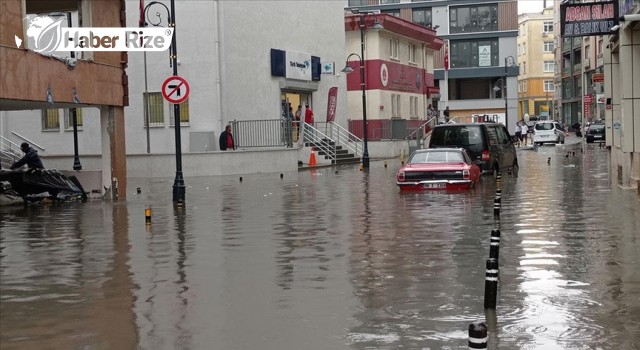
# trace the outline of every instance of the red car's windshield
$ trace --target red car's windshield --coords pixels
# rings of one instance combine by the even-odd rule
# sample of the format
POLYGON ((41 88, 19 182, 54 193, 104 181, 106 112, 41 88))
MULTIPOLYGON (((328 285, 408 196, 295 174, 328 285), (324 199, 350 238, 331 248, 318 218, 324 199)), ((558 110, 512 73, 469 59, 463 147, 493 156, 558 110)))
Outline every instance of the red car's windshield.
POLYGON ((454 163, 465 162, 462 152, 442 151, 430 151, 428 152, 423 152, 415 153, 411 159, 410 159, 409 163, 454 163))

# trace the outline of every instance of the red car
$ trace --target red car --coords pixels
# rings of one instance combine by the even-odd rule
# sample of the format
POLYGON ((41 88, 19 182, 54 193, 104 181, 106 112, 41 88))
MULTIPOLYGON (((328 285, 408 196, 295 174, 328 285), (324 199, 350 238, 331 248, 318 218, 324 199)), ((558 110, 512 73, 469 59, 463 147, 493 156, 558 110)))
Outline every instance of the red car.
POLYGON ((473 163, 470 158, 465 149, 459 148, 436 148, 418 150, 413 153, 405 166, 399 169, 396 175, 397 183, 401 190, 462 190, 471 188, 480 180, 481 172, 479 166, 473 163))

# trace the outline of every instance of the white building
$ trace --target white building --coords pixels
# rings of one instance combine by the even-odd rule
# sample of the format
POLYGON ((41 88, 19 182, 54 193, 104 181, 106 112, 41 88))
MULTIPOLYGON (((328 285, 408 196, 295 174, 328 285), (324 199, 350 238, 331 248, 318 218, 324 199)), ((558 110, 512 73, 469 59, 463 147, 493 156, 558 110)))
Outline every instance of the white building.
MULTIPOLYGON (((276 119, 281 117, 282 100, 287 100, 296 108, 298 103, 307 102, 314 111, 316 121, 323 121, 326 114, 328 90, 332 87, 338 87, 336 122, 346 127, 346 84, 344 76, 320 73, 321 63, 345 62, 344 3, 331 1, 239 1, 175 1, 175 9, 179 75, 187 79, 190 86, 190 97, 181 106, 181 136, 183 153, 214 151, 218 149, 218 136, 229 121, 276 119), (274 53, 281 59, 312 63, 294 75, 291 70, 285 70, 283 76, 272 66, 274 53)), ((171 154, 175 152, 173 118, 173 108, 160 94, 162 82, 173 74, 168 52, 147 52, 145 77, 145 56, 140 52, 129 52, 128 57, 128 82, 129 106, 125 108, 127 155, 152 154, 171 154), (147 131, 143 105, 143 95, 146 90, 149 95, 149 116, 151 127, 147 131)), ((57 158, 72 159, 74 153, 72 129, 67 110, 57 108, 54 103, 55 111, 0 111, 0 135, 18 144, 25 140, 37 145, 43 158, 52 162, 57 158)), ((99 112, 97 108, 80 109, 79 153, 84 169, 94 169, 101 164, 93 161, 101 152, 99 112)), ((139 20, 139 0, 127 0, 127 27, 137 27, 139 20)), ((153 22, 157 11, 166 26, 166 11, 158 4, 147 12, 151 17, 147 22, 153 22)), ((169 7, 169 0, 163 1, 169 7)), ((68 169, 73 165, 69 160, 68 169)))

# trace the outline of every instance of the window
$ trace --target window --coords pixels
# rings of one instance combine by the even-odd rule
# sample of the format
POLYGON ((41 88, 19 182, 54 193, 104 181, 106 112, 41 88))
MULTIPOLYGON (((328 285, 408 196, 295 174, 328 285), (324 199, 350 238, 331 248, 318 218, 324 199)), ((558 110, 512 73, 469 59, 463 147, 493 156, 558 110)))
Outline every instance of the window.
POLYGON ((528 82, 529 81, 525 80, 521 83, 523 83, 522 90, 522 92, 526 93, 528 90, 528 82))
POLYGON ((348 3, 349 6, 364 6, 369 4, 369 1, 367 0, 349 0, 348 3))
MULTIPOLYGON (((185 101, 180 104, 180 125, 189 125, 189 101, 188 97, 185 101)), ((170 104, 170 118, 169 123, 170 127, 175 125, 174 119, 175 120, 174 108, 174 104, 170 104)))
POLYGON ((555 62, 553 61, 544 61, 544 72, 554 72, 555 66, 555 62))
POLYGON ((432 25, 432 12, 431 8, 414 8, 412 14, 412 22, 426 27, 431 27, 432 25))
POLYGON ((417 61, 417 48, 415 44, 409 44, 408 47, 408 61, 411 63, 416 63, 417 61))
POLYGON ((413 118, 418 118, 418 97, 414 96, 410 96, 410 117, 413 118))
POLYGON ((399 51, 399 46, 400 44, 399 39, 395 38, 391 38, 390 41, 390 58, 393 59, 398 59, 399 51))
POLYGON ((491 66, 500 66, 499 60, 498 39, 481 39, 483 40, 459 41, 451 41, 450 46, 450 67, 453 68, 480 67, 491 66))
POLYGON ((523 74, 526 74, 527 72, 527 66, 526 62, 527 61, 523 62, 523 74))
POLYGON ((584 53, 584 57, 587 61, 590 57, 588 56, 590 56, 591 46, 586 44, 584 53))
POLYGON ((554 92, 555 90, 555 86, 553 80, 544 80, 544 92, 554 92))
POLYGON ((393 117, 399 117, 401 116, 400 99, 400 95, 398 94, 392 94, 391 96, 392 116, 393 117))
MULTIPOLYGON (((150 126, 164 126, 164 109, 163 98, 160 92, 151 92, 146 94, 148 102, 148 110, 150 126)), ((144 120, 144 125, 147 126, 146 120, 144 120)))
POLYGON ((382 14, 386 14, 391 15, 395 17, 400 17, 400 11, 399 9, 396 9, 392 10, 382 10, 381 12, 382 14))
MULTIPOLYGON (((73 127, 73 116, 71 112, 71 109, 65 109, 64 112, 65 125, 65 129, 72 129, 73 127)), ((76 108, 76 118, 78 129, 79 130, 81 130, 83 125, 83 109, 81 108, 76 108)))
POLYGON ((401 1, 399 0, 380 0, 380 4, 382 5, 383 4, 387 4, 398 3, 401 1))
POLYGON ((554 28, 553 22, 551 21, 545 21, 543 25, 543 32, 547 33, 552 32, 553 32, 554 28))
POLYGON ((496 4, 480 6, 477 5, 471 6, 451 7, 450 12, 450 34, 459 33, 482 32, 494 31, 498 31, 498 12, 496 4))
POLYGON ((545 41, 543 44, 543 52, 553 52, 554 46, 554 42, 552 41, 545 41))
POLYGON ((42 131, 51 130, 59 130, 60 128, 59 113, 59 109, 46 109, 42 111, 42 131))

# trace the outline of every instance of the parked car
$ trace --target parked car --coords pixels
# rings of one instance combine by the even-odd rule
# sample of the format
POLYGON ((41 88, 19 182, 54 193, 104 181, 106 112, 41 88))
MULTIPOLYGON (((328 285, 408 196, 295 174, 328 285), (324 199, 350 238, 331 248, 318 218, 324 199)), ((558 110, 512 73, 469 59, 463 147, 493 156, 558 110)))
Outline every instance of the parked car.
POLYGON ((481 172, 479 166, 473 163, 471 159, 465 150, 461 148, 441 148, 437 149, 423 149, 415 151, 410 157, 406 165, 399 169, 396 175, 397 184, 401 190, 462 190, 472 188, 480 180, 481 172))
POLYGON ((451 124, 439 125, 434 128, 429 141, 429 148, 464 148, 467 152, 473 162, 479 166, 483 174, 496 174, 503 171, 513 170, 514 172, 518 172, 518 162, 515 147, 511 141, 510 134, 504 125, 496 123, 474 123, 470 124, 451 124))
POLYGON ((559 143, 564 144, 565 140, 564 128, 556 121, 538 121, 534 126, 533 140, 534 144, 540 145, 544 143, 559 143))
POLYGON ((586 142, 588 143, 592 143, 596 141, 604 142, 606 137, 605 129, 605 125, 603 124, 591 124, 587 130, 586 133, 586 142))

